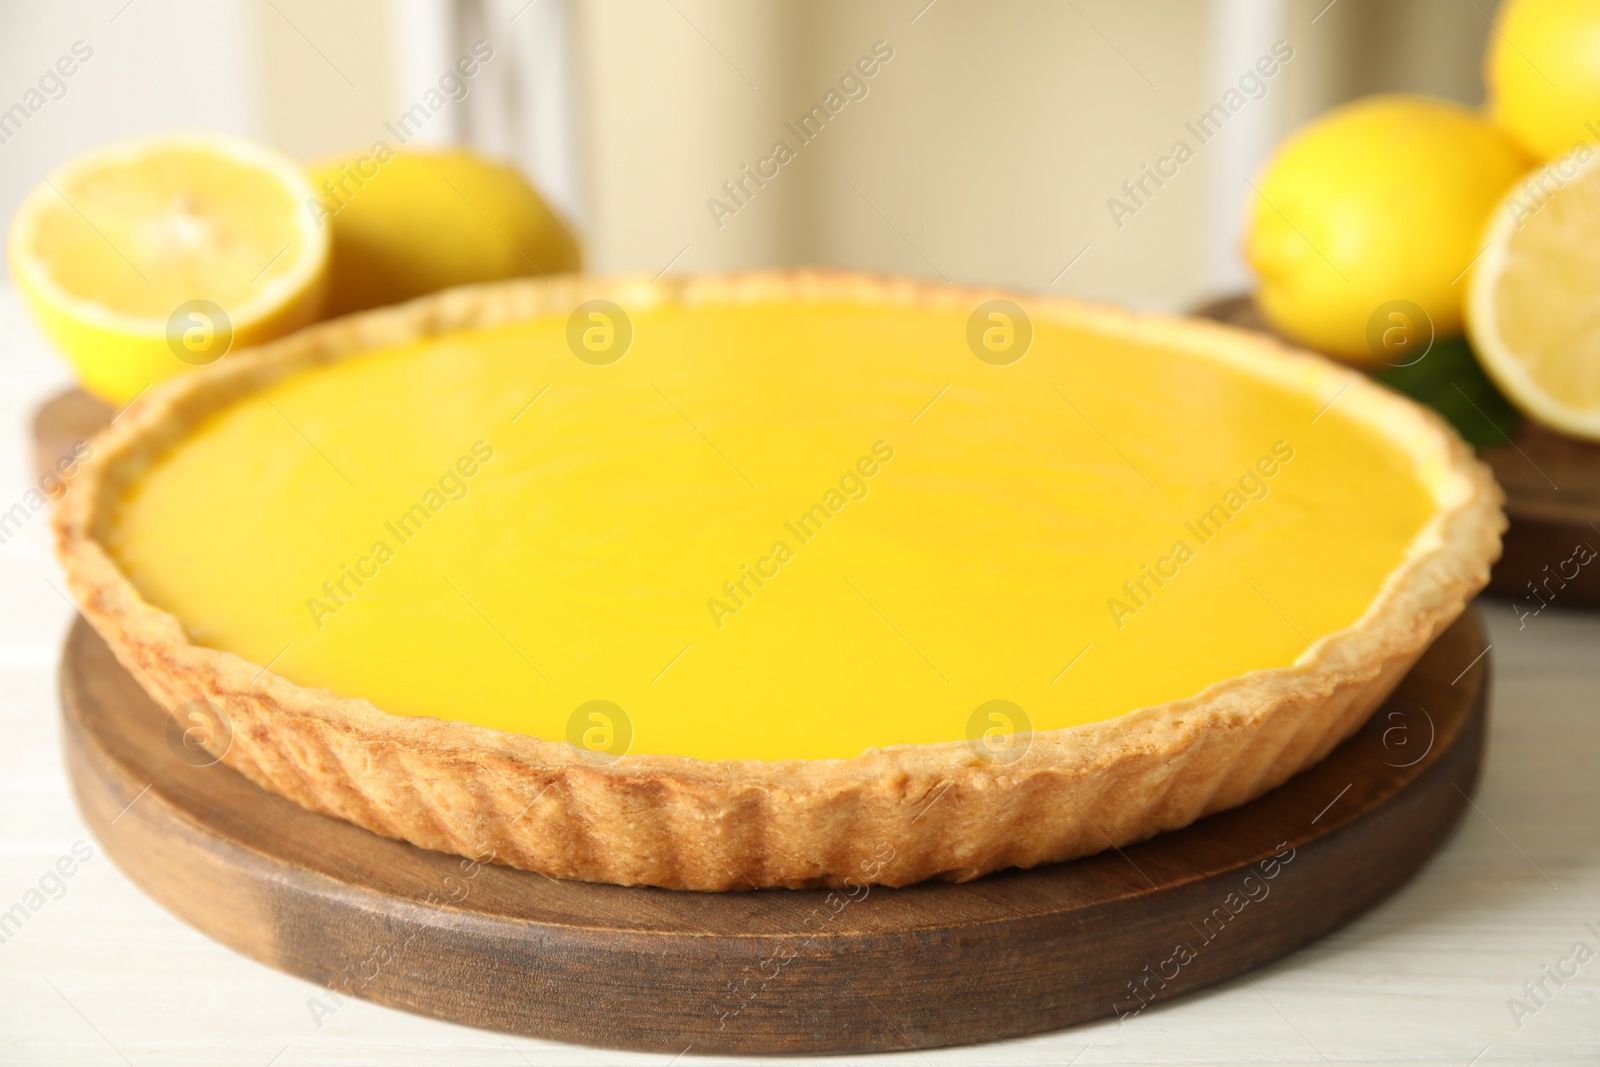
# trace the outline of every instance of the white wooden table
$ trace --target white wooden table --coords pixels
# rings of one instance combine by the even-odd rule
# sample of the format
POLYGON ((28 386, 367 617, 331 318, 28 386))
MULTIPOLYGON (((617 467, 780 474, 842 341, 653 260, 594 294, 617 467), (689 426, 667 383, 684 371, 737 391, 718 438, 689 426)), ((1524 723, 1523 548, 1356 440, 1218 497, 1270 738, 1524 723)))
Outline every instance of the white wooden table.
MULTIPOLYGON (((1600 1053, 1600 615, 1547 610, 1520 630, 1507 604, 1484 602, 1492 640, 1493 683, 1489 753, 1481 790, 1453 840, 1410 887, 1343 931, 1275 966, 1142 1015, 1121 1028, 1113 1021, 996 1045, 848 1059, 911 1064, 1277 1064, 1368 1063, 1458 1066, 1502 1064, 1594 1065, 1600 1053), (1597 955, 1558 987, 1543 970, 1560 968, 1580 940, 1597 955), (1530 1010, 1514 1019, 1511 997, 1530 1010)), ((0 1064, 190 1064, 213 1067, 315 1064, 667 1064, 671 1057, 576 1048, 466 1029, 355 1001, 318 1023, 306 1006, 318 987, 267 968, 207 940, 143 896, 99 851, 73 808, 60 760, 54 674, 59 645, 71 617, 40 513, 0 547, 0 912, 38 905, 0 944, 0 1064), (50 872, 75 849, 94 851, 65 878, 50 872)), ((0 288, 0 512, 21 498, 32 477, 27 425, 34 404, 67 383, 65 373, 24 319, 12 293, 0 288)))

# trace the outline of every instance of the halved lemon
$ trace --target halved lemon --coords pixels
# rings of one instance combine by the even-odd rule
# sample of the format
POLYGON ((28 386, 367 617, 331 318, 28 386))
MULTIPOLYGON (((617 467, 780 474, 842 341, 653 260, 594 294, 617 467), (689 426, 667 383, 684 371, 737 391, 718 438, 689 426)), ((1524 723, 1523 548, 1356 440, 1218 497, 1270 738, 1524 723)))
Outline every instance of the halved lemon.
POLYGON ((1484 239, 1485 249, 1472 273, 1467 302, 1467 329, 1486 371, 1524 413, 1558 431, 1600 442, 1600 153, 1585 146, 1537 171, 1513 188, 1491 217, 1484 239))
POLYGON ((124 404, 153 383, 242 347, 281 336, 317 318, 324 302, 330 238, 307 207, 315 198, 310 183, 292 162, 248 141, 208 134, 174 134, 117 143, 73 159, 45 178, 22 202, 9 233, 8 252, 14 282, 46 334, 74 365, 85 388, 114 403, 124 404))

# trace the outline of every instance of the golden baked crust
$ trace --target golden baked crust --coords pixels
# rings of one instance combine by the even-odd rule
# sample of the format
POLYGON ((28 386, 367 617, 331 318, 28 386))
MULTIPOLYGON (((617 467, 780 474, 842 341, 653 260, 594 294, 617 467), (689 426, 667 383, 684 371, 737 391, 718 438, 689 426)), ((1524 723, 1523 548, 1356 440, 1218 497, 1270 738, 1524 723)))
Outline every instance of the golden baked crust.
POLYGON ((1320 759, 1355 730, 1487 580, 1504 524, 1500 490, 1464 444, 1437 417, 1349 369, 1230 327, 1045 298, 844 273, 807 271, 671 280, 573 278, 462 289, 317 326, 164 384, 139 399, 94 441, 95 455, 54 517, 58 553, 83 612, 158 702, 171 709, 200 698, 221 708, 232 726, 224 761, 264 788, 314 810, 426 848, 482 858, 563 878, 708 890, 972 879, 993 870, 1064 860, 1127 844, 1254 798, 1320 759), (1012 298, 1037 319, 1063 319, 1117 335, 1156 340, 1328 398, 1339 392, 1343 414, 1365 419, 1412 456, 1445 501, 1358 624, 1317 640, 1293 665, 1222 680, 1197 695, 1091 724, 1035 733, 1024 756, 1008 764, 986 762, 964 741, 874 749, 848 760, 710 760, 638 754, 600 765, 569 745, 457 722, 388 714, 366 701, 299 686, 235 655, 193 645, 176 618, 145 601, 103 548, 117 498, 151 461, 205 415, 262 385, 317 364, 443 332, 517 321, 601 297, 633 307, 773 298, 858 301, 967 310, 983 299, 1012 298))

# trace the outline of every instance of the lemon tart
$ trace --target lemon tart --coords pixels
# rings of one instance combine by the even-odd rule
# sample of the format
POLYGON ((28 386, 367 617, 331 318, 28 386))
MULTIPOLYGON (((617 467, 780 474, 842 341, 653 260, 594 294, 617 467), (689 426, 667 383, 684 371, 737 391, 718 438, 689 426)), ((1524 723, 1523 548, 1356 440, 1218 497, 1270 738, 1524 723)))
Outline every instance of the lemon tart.
POLYGON ((1495 483, 1441 420, 1350 370, 1230 328, 1055 299, 809 271, 661 281, 575 279, 469 288, 324 324, 162 385, 121 414, 55 518, 58 548, 82 610, 159 703, 187 716, 201 700, 225 726, 204 742, 262 788, 392 837, 561 877, 704 890, 956 880, 1078 856, 1141 839, 1261 795, 1348 737, 1486 581, 1504 523, 1495 483))

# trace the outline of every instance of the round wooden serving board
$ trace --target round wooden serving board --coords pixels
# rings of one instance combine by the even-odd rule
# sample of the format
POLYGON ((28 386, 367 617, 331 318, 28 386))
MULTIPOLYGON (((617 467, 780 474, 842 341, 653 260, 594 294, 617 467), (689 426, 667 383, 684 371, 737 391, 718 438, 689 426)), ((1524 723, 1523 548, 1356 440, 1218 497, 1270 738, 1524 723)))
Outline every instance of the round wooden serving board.
MULTIPOLYGON (((1600 445, 1569 439, 1525 419, 1512 438, 1479 454, 1504 490, 1509 527, 1503 539, 1503 556, 1492 570, 1488 593, 1507 598, 1536 614, 1546 602, 1562 606, 1600 606, 1600 567, 1588 567, 1583 561, 1600 551, 1600 445)), ((1248 294, 1216 300, 1194 310, 1196 315, 1244 328, 1276 334, 1248 294)))
POLYGON ((81 619, 67 639, 61 671, 64 746, 70 779, 84 819, 120 868, 157 901, 204 933, 248 956, 312 981, 305 1010, 319 1022, 355 996, 465 1024, 569 1042, 671 1053, 826 1053, 917 1048, 1002 1039, 1143 1009, 1249 971, 1314 941, 1381 901, 1410 879, 1449 834, 1475 785, 1482 755, 1488 663, 1481 622, 1471 611, 1441 637, 1367 725, 1323 762, 1248 805, 1122 850, 1028 871, 1000 872, 967 884, 927 883, 907 888, 702 894, 561 881, 420 849, 308 811, 264 792, 221 763, 198 767, 174 726, 81 619))

